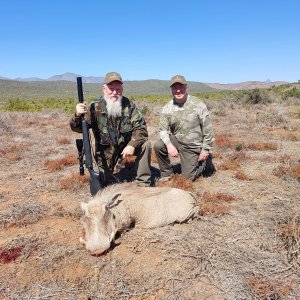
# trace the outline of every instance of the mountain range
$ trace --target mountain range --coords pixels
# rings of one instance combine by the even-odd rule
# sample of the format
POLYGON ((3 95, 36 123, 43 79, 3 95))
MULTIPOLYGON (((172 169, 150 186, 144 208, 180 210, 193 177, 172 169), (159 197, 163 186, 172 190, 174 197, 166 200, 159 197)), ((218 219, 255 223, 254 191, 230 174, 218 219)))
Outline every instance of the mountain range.
POLYGON ((76 82, 76 77, 82 76, 82 81, 84 83, 102 83, 104 79, 104 77, 84 76, 79 75, 74 73, 66 72, 66 73, 59 75, 55 75, 50 77, 46 79, 38 78, 39 77, 20 78, 20 77, 12 79, 11 78, 1 77, 0 75, 0 79, 5 80, 11 80, 27 82, 38 81, 67 81, 76 82))
MULTIPOLYGON (((92 76, 82 76, 81 75, 69 72, 59 75, 55 75, 50 77, 46 79, 42 79, 37 77, 22 78, 18 77, 13 79, 0 76, 0 79, 5 80, 12 80, 26 82, 34 82, 41 81, 39 82, 48 81, 63 81, 76 82, 76 77, 81 76, 83 83, 96 83, 101 84, 104 80, 103 76, 96 77, 92 76)), ((223 84, 219 83, 202 83, 213 89, 226 90, 240 90, 258 88, 264 88, 269 87, 275 85, 275 86, 289 83, 284 81, 280 81, 272 82, 269 78, 265 81, 251 81, 236 83, 223 84)), ((155 80, 140 80, 142 81, 146 81, 150 82, 155 80)), ((138 81, 127 81, 133 83, 133 82, 137 83, 138 81)), ((159 81, 161 80, 156 80, 159 81)))

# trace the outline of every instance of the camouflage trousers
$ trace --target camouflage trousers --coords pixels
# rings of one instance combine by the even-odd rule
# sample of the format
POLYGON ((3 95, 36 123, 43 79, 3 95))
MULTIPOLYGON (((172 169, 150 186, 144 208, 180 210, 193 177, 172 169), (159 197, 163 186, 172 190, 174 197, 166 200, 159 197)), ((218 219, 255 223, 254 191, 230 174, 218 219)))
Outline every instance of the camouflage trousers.
MULTIPOLYGON (((198 160, 200 152, 200 148, 197 152, 196 150, 187 148, 180 144, 178 142, 174 135, 170 135, 171 142, 176 148, 179 153, 180 160, 181 164, 181 171, 183 176, 187 179, 194 181, 198 177, 204 173, 208 168, 214 168, 212 164, 212 158, 211 153, 206 161, 201 161, 198 160)), ((154 150, 156 154, 158 162, 162 177, 166 177, 172 175, 173 172, 172 167, 168 153, 166 145, 164 144, 162 140, 158 140, 154 145, 154 150)))
POLYGON ((109 168, 103 168, 103 163, 98 165, 100 171, 104 174, 103 177, 104 185, 108 185, 113 183, 125 181, 132 181, 132 175, 135 174, 135 182, 140 186, 150 186, 151 182, 151 168, 150 170, 151 153, 152 149, 150 141, 147 141, 139 147, 135 148, 134 154, 135 158, 134 166, 129 168, 130 170, 125 171, 114 174, 114 171, 109 168))

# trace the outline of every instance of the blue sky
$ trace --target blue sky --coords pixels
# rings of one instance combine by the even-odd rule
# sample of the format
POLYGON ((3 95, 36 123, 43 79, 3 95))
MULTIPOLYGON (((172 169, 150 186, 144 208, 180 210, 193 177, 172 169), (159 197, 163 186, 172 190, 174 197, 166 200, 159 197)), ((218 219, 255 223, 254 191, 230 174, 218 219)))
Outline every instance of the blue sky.
POLYGON ((34 77, 47 78, 54 75, 71 72, 86 76, 101 76, 110 71, 118 71, 126 80, 167 79, 176 74, 182 74, 190 81, 229 83, 253 80, 264 81, 268 79, 275 81, 282 80, 292 82, 300 80, 300 0, 275 1, 265 0, 238 1, 188 0, 184 1, 168 0, 137 1, 133 0, 96 1, 42 0, 2 0, 0 12, 0 76, 11 78, 22 77, 34 77))

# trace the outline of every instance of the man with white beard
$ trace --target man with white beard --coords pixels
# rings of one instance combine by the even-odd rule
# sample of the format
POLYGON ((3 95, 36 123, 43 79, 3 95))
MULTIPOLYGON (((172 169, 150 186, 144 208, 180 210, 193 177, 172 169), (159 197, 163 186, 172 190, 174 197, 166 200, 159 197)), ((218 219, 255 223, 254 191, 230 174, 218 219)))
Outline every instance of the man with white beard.
POLYGON ((104 185, 109 184, 115 180, 114 172, 118 160, 136 156, 135 162, 136 168, 136 183, 141 186, 149 186, 151 182, 150 160, 151 154, 151 144, 148 140, 148 134, 146 124, 144 118, 134 103, 123 95, 123 82, 119 73, 113 72, 108 72, 105 77, 103 87, 103 97, 93 101, 88 105, 85 103, 77 103, 75 115, 70 122, 71 129, 76 132, 82 132, 80 116, 84 115, 85 120, 93 132, 95 140, 95 159, 100 169, 104 175, 104 185))

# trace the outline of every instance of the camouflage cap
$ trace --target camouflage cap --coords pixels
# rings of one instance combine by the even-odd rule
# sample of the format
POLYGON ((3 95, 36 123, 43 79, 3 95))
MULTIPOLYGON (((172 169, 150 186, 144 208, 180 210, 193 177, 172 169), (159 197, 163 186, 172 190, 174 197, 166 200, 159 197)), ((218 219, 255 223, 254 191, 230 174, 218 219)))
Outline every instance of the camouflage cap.
POLYGON ((184 76, 180 75, 176 75, 171 78, 171 81, 170 88, 173 84, 178 83, 185 85, 187 84, 187 82, 184 76))
POLYGON ((118 81, 122 83, 123 84, 122 78, 120 74, 116 72, 110 72, 106 74, 104 81, 105 84, 108 84, 114 81, 118 81))

